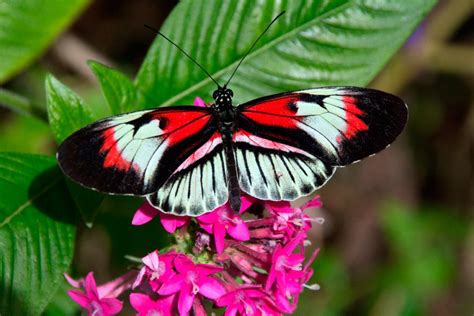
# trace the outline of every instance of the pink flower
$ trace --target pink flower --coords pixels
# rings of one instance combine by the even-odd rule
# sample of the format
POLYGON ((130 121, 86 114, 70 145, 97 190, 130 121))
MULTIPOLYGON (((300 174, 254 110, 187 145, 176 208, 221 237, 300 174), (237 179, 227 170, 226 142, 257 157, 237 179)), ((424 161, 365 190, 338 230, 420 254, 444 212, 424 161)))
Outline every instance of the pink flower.
POLYGON ((194 264, 186 255, 177 255, 174 261, 174 266, 178 274, 170 278, 162 285, 158 292, 161 295, 171 295, 179 292, 178 308, 180 315, 187 315, 193 304, 195 297, 198 293, 203 296, 212 300, 216 299, 224 294, 225 290, 222 284, 214 278, 209 276, 210 275, 222 271, 222 268, 216 266, 205 264, 194 264))
POLYGON ((132 220, 132 225, 142 225, 147 223, 151 220, 158 215, 160 219, 162 225, 165 230, 170 233, 175 233, 176 229, 185 225, 190 221, 190 217, 184 216, 177 216, 161 212, 152 206, 146 201, 137 209, 137 210, 132 220))
POLYGON ((198 107, 206 107, 205 103, 200 97, 196 97, 194 100, 194 105, 198 107))
MULTIPOLYGON (((216 305, 220 307, 226 307, 225 316, 246 315, 264 315, 259 307, 263 304, 258 302, 267 297, 267 294, 258 287, 254 286, 243 285, 227 293, 221 297, 217 300, 216 305)), ((274 314, 268 314, 271 315, 276 315, 274 314)))
POLYGON ((129 298, 131 306, 138 312, 137 316, 149 316, 153 315, 158 316, 170 316, 174 315, 173 311, 175 307, 175 295, 171 295, 166 297, 161 297, 156 300, 152 300, 148 295, 140 293, 132 293, 129 298))
POLYGON ((302 271, 303 269, 304 253, 293 254, 294 249, 305 239, 305 234, 301 233, 283 247, 280 245, 276 245, 272 258, 272 264, 266 284, 264 289, 269 290, 276 281, 277 290, 286 295, 287 289, 287 273, 294 271, 302 271))
POLYGON ((283 232, 289 240, 300 231, 308 231, 311 227, 311 223, 314 222, 323 223, 323 218, 312 218, 303 212, 304 210, 311 207, 319 207, 323 204, 320 202, 319 195, 304 204, 301 208, 291 207, 290 202, 278 202, 268 201, 264 203, 276 217, 273 229, 278 232, 283 232))
MULTIPOLYGON (((210 234, 214 234, 215 245, 218 253, 223 253, 225 246, 225 237, 227 233, 236 240, 242 241, 246 241, 250 239, 250 233, 244 221, 239 217, 241 216, 235 214, 228 204, 225 204, 214 211, 200 216, 197 219, 200 226, 210 234)), ((244 196, 242 199, 243 203, 240 213, 243 213, 250 204, 244 196)))
POLYGON ((86 280, 75 281, 66 274, 65 276, 68 282, 73 286, 82 290, 69 290, 68 294, 75 302, 88 311, 88 315, 93 316, 105 316, 118 314, 122 308, 122 302, 111 296, 108 297, 104 295, 105 289, 108 289, 108 286, 104 288, 98 289, 92 272, 89 272, 85 279, 86 280))
POLYGON ((134 289, 142 283, 144 278, 147 279, 150 286, 153 291, 157 291, 161 284, 170 278, 175 274, 173 270, 172 265, 174 259, 177 255, 176 253, 172 252, 160 255, 156 249, 155 251, 149 254, 142 259, 144 265, 141 269, 133 285, 134 289))

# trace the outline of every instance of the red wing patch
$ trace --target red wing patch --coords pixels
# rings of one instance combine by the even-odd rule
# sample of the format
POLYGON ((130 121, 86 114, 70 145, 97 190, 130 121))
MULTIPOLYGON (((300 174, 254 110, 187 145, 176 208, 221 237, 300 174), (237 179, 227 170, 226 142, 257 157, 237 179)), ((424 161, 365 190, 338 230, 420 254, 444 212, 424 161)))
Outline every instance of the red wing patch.
POLYGON ((350 139, 356 136, 359 132, 363 131, 367 131, 369 127, 360 117, 364 114, 356 105, 357 99, 353 97, 349 96, 344 96, 342 99, 344 104, 345 116, 346 124, 344 132, 343 130, 344 137, 336 138, 339 143, 344 139, 350 139))

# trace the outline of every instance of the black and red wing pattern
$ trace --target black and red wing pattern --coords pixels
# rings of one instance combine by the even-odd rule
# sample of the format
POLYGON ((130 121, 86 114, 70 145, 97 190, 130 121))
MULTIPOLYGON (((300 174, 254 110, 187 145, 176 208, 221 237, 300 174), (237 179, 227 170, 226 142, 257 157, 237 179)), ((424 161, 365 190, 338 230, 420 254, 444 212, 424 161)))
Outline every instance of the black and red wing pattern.
POLYGON ((407 107, 401 99, 390 94, 375 90, 352 87, 336 87, 305 90, 270 96, 251 101, 238 107, 238 130, 234 136, 237 163, 240 177, 240 184, 243 191, 257 198, 275 200, 293 200, 313 191, 325 183, 333 173, 336 167, 352 163, 386 148, 401 132, 407 120, 407 107))
POLYGON ((190 107, 173 107, 135 112, 108 118, 94 123, 79 130, 62 143, 58 152, 58 160, 63 171, 73 179, 83 185, 107 193, 145 195, 156 192, 181 165, 216 133, 216 123, 209 108, 190 107))

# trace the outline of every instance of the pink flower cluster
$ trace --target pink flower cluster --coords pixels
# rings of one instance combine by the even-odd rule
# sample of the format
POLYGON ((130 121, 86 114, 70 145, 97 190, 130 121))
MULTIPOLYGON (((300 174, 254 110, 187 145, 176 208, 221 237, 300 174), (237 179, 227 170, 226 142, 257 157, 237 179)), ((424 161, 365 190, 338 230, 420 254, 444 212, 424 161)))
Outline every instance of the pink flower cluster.
POLYGON ((321 222, 304 213, 305 208, 321 206, 318 196, 300 208, 293 207, 287 202, 265 202, 243 195, 241 211, 236 215, 228 205, 221 206, 212 212, 195 218, 174 216, 162 213, 145 203, 138 209, 132 221, 133 225, 141 225, 158 216, 166 231, 174 234, 177 243, 161 253, 156 250, 142 258, 140 267, 113 281, 97 288, 91 272, 85 280, 77 281, 68 278, 71 285, 81 290, 70 290, 68 295, 92 315, 115 315, 122 309, 122 302, 116 298, 126 290, 130 290, 129 302, 139 315, 190 315, 207 315, 205 307, 211 305, 215 308, 225 308, 225 315, 275 315, 290 314, 295 311, 298 301, 298 297, 304 288, 317 289, 317 285, 307 285, 313 271, 310 266, 317 254, 317 250, 312 253, 308 260, 304 260, 307 232, 311 227, 313 222, 321 222))

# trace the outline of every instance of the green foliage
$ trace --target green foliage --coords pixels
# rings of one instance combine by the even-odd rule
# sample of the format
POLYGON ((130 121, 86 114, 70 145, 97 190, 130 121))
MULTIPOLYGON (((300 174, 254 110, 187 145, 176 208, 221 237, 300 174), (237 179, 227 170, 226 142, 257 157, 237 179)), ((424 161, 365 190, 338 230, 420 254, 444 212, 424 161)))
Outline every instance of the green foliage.
MULTIPOLYGON (((435 0, 393 1, 360 1, 346 0, 328 1, 297 0, 293 1, 265 1, 257 3, 253 1, 186 1, 180 2, 164 24, 162 31, 202 64, 221 84, 225 82, 238 62, 271 19, 283 10, 287 11, 262 39, 240 68, 231 84, 237 102, 277 92, 328 85, 356 85, 363 86, 370 82, 388 60, 398 49, 434 4, 435 0)), ((196 95, 207 98, 216 86, 201 71, 177 50, 161 38, 157 38, 149 51, 136 80, 136 85, 148 95, 153 96, 158 105, 190 104, 196 95)))
POLYGON ((47 107, 49 123, 55 137, 59 144, 75 131, 93 121, 92 115, 90 109, 85 104, 82 99, 71 90, 51 75, 49 75, 46 80, 47 107))
POLYGON ((0 2, 0 83, 4 82, 27 65, 43 51, 45 50, 52 41, 74 18, 85 6, 90 1, 86 0, 55 1, 51 0, 44 1, 30 0, 15 1, 17 0, 4 0, 0 2))
POLYGON ((0 190, 2 196, 0 204, 0 315, 37 315, 43 310, 52 296, 56 291, 62 278, 62 273, 67 270, 72 260, 75 232, 73 220, 76 211, 73 203, 65 187, 64 179, 53 158, 34 155, 0 153, 0 190))
POLYGON ((89 65, 99 81, 105 98, 108 104, 110 110, 110 114, 117 114, 129 112, 146 107, 145 106, 145 98, 135 87, 132 81, 118 71, 93 61, 89 61, 89 65))
POLYGON ((421 298, 431 296, 447 285, 454 276, 454 268, 452 260, 455 256, 456 250, 452 246, 466 234, 466 225, 455 216, 450 215, 450 210, 438 210, 427 208, 417 212, 408 209, 396 202, 388 205, 382 214, 382 223, 387 235, 389 244, 395 256, 394 265, 389 282, 403 286, 411 295, 421 298))
POLYGON ((71 289, 70 285, 65 279, 61 281, 56 293, 52 299, 50 304, 47 306, 42 315, 45 316, 54 316, 75 315, 79 315, 78 311, 80 307, 68 296, 67 291, 71 289))
MULTIPOLYGON (((54 135, 59 143, 63 141, 68 136, 77 130, 93 120, 91 112, 81 98, 51 75, 49 75, 46 80, 47 106, 49 122, 54 135)), ((103 198, 102 194, 86 189, 75 183, 67 181, 67 186, 72 194, 73 199, 81 214, 83 219, 87 226, 91 227, 97 209, 103 198)))

